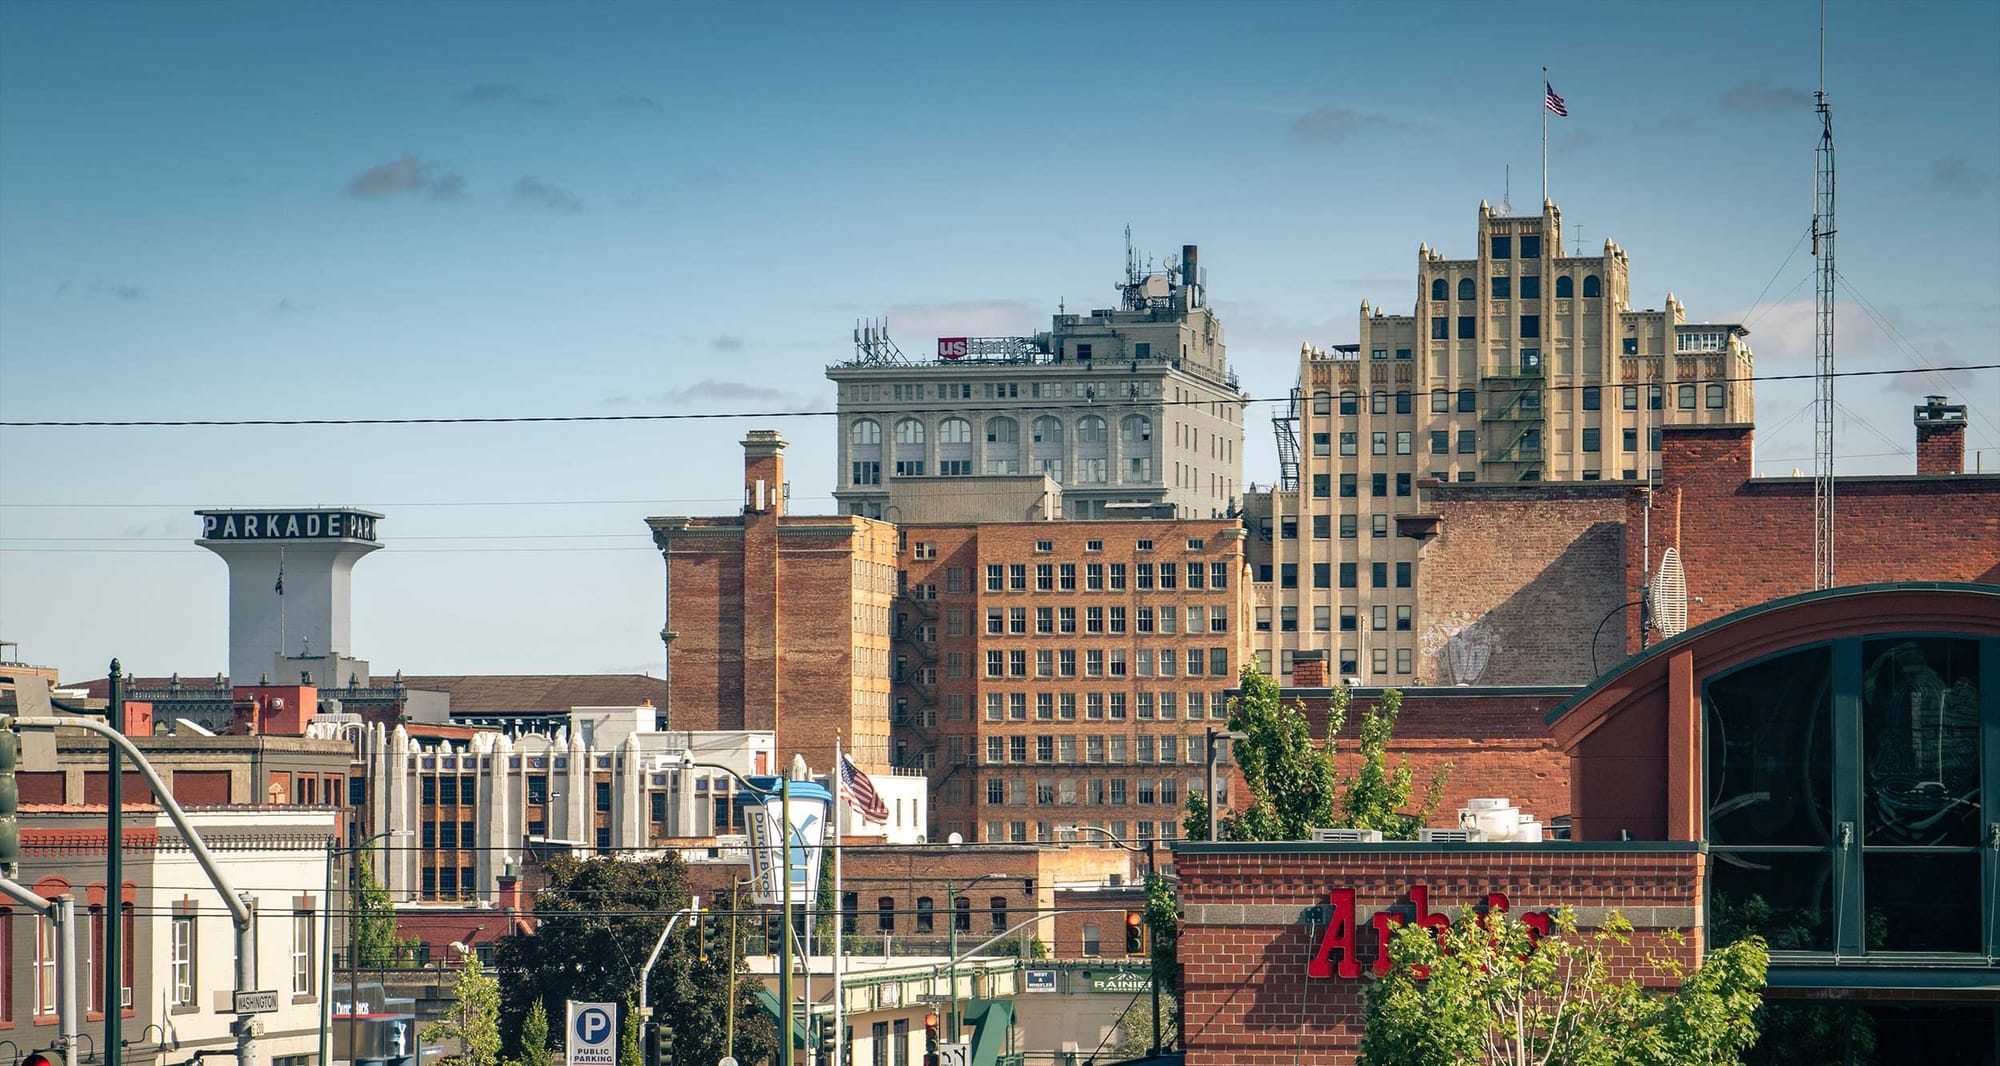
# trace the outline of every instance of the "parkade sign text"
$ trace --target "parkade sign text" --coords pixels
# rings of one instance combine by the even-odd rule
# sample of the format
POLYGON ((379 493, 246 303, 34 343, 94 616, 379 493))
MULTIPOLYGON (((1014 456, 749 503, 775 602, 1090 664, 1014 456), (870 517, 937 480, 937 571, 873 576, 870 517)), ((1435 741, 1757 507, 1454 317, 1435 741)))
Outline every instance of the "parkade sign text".
POLYGON ((350 510, 307 510, 299 511, 198 511, 203 523, 201 539, 213 541, 289 541, 334 539, 377 540, 376 525, 380 515, 350 510))

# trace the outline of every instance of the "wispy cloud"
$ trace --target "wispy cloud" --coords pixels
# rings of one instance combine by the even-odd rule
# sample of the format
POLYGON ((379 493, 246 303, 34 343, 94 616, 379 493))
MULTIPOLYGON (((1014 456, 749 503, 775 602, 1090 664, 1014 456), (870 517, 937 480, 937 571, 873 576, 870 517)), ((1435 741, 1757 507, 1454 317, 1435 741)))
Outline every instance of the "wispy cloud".
POLYGON ((1773 86, 1767 80, 1745 80, 1732 86, 1722 93, 1719 102, 1724 111, 1751 114, 1770 114, 1802 110, 1811 106, 1812 96, 1803 90, 1773 86))
POLYGON ((1931 177, 1934 187, 1951 194, 1969 196, 1978 195, 1994 187, 2000 180, 1994 173, 1975 166, 1965 156, 1953 156, 1934 160, 1931 165, 1931 177))
POLYGON ((138 284, 123 283, 106 285, 101 283, 92 285, 93 292, 123 301, 135 302, 145 300, 148 292, 138 284))
POLYGON ((1417 128, 1412 124, 1389 116, 1330 105, 1322 105, 1309 110, 1294 120, 1289 129, 1292 139, 1310 143, 1337 144, 1364 133, 1384 131, 1405 131, 1417 128))
POLYGON ((766 411, 812 410, 821 405, 804 401, 783 389, 768 385, 725 379, 706 379, 689 385, 643 396, 622 394, 606 398, 603 402, 608 406, 624 406, 643 403, 651 406, 720 405, 753 406, 766 411))
POLYGON ((583 210, 583 202, 570 192, 533 176, 523 176, 512 186, 512 193, 516 201, 555 210, 574 212, 583 210))
POLYGON ((663 113, 665 109, 659 102, 648 96, 633 94, 622 94, 612 98, 609 102, 610 106, 621 109, 658 113, 663 113))
POLYGON ((549 94, 530 93, 513 83, 478 83, 458 94, 455 100, 462 105, 471 106, 503 107, 507 106, 531 108, 548 107, 560 103, 560 98, 549 94))
POLYGON ((411 155, 405 155, 397 159, 368 168, 352 179, 344 190, 347 196, 359 199, 384 199, 407 195, 422 195, 434 200, 455 200, 464 197, 466 186, 464 178, 457 173, 444 170, 437 164, 411 155))
POLYGON ((270 313, 280 316, 287 316, 307 313, 313 309, 309 306, 299 303, 287 298, 282 298, 270 307, 270 313))
POLYGON ((925 357, 932 350, 934 339, 941 336, 1017 336, 1048 328, 1047 313, 1054 308, 1039 309, 1025 300, 1011 299, 894 304, 886 309, 892 335, 906 351, 925 357))
POLYGON ((723 353, 734 353, 742 351, 744 347, 744 342, 742 338, 731 335, 721 335, 709 340, 709 348, 713 351, 723 353))

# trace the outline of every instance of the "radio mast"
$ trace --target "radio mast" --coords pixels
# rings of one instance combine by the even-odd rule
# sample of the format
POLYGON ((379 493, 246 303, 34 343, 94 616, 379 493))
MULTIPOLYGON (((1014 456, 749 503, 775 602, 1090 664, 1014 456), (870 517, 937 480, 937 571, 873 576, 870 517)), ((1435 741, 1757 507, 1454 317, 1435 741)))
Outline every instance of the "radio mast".
POLYGON ((1814 589, 1825 589, 1834 586, 1834 555, 1835 505, 1834 458, 1835 261, 1835 152, 1830 108, 1825 87, 1825 4, 1821 1, 1819 88, 1814 96, 1822 130, 1816 153, 1815 205, 1812 232, 1815 260, 1814 339, 1815 343, 1814 536, 1814 589))

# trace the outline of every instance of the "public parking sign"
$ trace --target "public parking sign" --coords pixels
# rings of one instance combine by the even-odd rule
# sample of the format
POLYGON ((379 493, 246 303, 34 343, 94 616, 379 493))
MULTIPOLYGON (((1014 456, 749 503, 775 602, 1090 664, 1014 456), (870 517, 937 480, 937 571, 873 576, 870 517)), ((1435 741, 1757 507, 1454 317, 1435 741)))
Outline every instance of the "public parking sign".
POLYGON ((566 1066, 616 1066, 617 1031, 616 1018, 616 1004, 583 1002, 571 1000, 567 1002, 566 1066))

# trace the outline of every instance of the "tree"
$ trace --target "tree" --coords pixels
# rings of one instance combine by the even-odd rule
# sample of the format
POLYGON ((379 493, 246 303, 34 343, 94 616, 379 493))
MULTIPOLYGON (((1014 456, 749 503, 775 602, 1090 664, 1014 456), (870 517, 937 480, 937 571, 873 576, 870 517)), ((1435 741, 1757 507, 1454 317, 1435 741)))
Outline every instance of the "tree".
POLYGON ((352 875, 356 888, 354 905, 356 912, 353 950, 357 953, 360 965, 369 968, 386 968, 394 965, 398 958, 408 958, 414 951, 419 938, 398 938, 397 921, 393 902, 388 892, 373 876, 369 849, 363 848, 355 851, 352 875))
MULTIPOLYGON (((537 893, 534 912, 538 930, 505 938, 496 947, 496 966, 506 977, 502 1007, 502 1030, 517 1053, 522 1047, 526 1021, 535 1002, 550 1012, 568 999, 623 1003, 637 986, 640 971, 671 914, 689 905, 686 865, 674 854, 641 860, 559 858, 545 865, 549 885, 537 893)), ((741 952, 722 952, 702 961, 695 924, 683 920, 652 971, 649 989, 655 1016, 675 1019, 677 1055, 691 1062, 716 1062, 727 1052, 723 1045, 729 1010, 736 1012, 734 1053, 740 1061, 753 1062, 776 1053, 776 1029, 754 999, 755 982, 741 977, 741 952)))
POLYGON ((531 1002, 522 1024, 518 1041, 520 1052, 518 1059, 519 1066, 551 1066, 548 1018, 547 1011, 541 999, 537 998, 531 1002))
MULTIPOLYGON (((1116 1027, 1117 1039, 1111 1050, 1111 1058, 1138 1058, 1148 1056, 1154 1045, 1154 1039, 1151 1010, 1145 995, 1134 999, 1121 1017, 1116 1027)), ((1179 1030, 1178 1019, 1179 1013, 1177 1000, 1163 997, 1162 1006, 1160 1045, 1163 1049, 1172 1047, 1179 1030)))
POLYGON ((1439 1062, 1495 1066, 1684 1066, 1735 1063, 1757 1039, 1756 1015, 1769 957, 1762 940, 1749 937, 1714 952, 1691 974, 1678 960, 1661 956, 1646 960, 1655 975, 1679 986, 1672 992, 1651 991, 1640 980, 1615 978, 1610 971, 1612 957, 1630 957, 1632 926, 1615 913, 1596 932, 1580 934, 1568 908, 1555 914, 1551 931, 1537 940, 1526 924, 1496 909, 1483 914, 1468 907, 1443 929, 1405 925, 1391 940, 1392 970, 1369 987, 1363 1066, 1430 1066, 1439 1062))
POLYGON ((476 954, 466 954, 454 985, 452 1003, 438 1020, 425 1027, 420 1036, 424 1044, 433 1046, 449 1041, 459 1045, 459 1053, 448 1060, 463 1066, 496 1066, 501 1046, 498 1023, 500 1004, 498 982, 484 971, 476 954))

